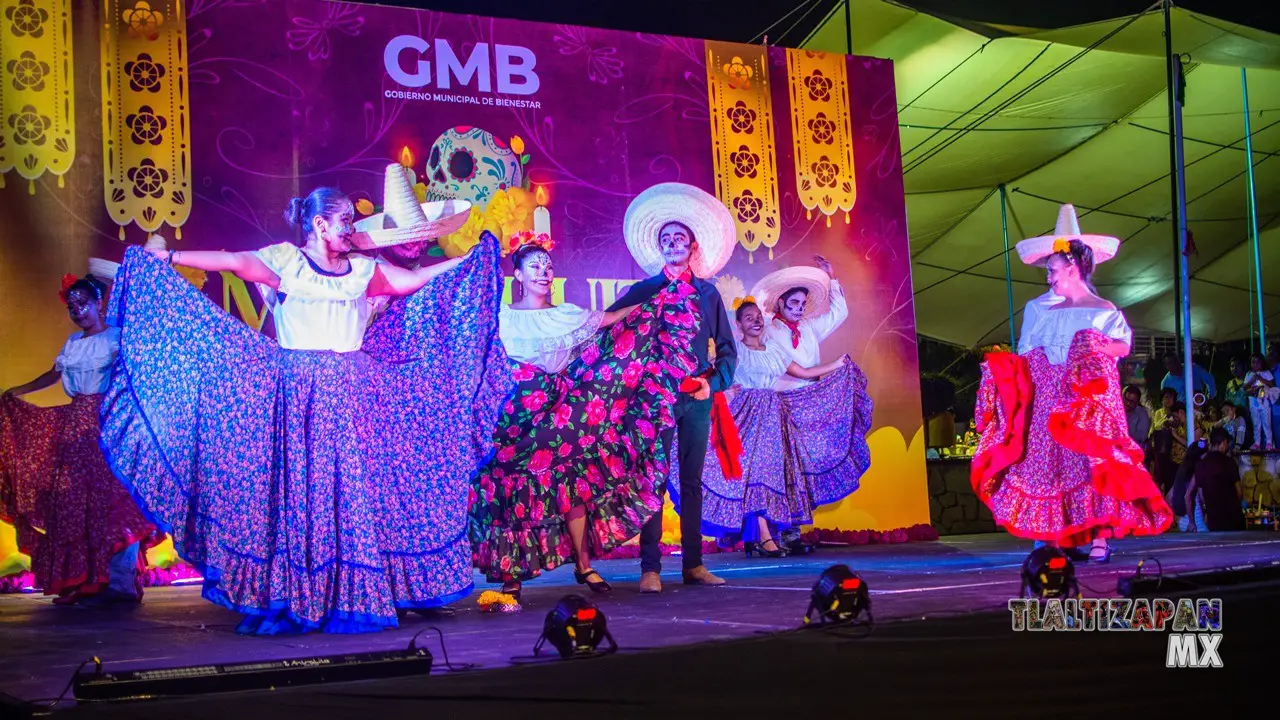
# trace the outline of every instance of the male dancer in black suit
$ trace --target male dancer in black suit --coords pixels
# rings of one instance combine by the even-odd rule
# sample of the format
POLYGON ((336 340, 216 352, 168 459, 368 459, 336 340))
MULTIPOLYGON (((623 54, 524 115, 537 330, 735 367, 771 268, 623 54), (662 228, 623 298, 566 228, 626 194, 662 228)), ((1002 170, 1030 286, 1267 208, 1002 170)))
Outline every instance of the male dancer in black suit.
MULTIPOLYGON (((699 249, 698 242, 690 228, 679 222, 668 222, 658 229, 657 246, 666 265, 659 273, 632 286, 609 310, 614 310, 642 303, 673 282, 689 282, 698 292, 699 329, 692 345, 700 364, 694 374, 699 388, 682 396, 673 409, 676 426, 661 439, 669 449, 673 434, 678 440, 678 458, 680 490, 683 580, 685 584, 724 585, 725 581, 711 573, 703 564, 701 548, 702 476, 711 425, 712 393, 725 391, 731 385, 736 364, 736 348, 726 308, 714 285, 692 273, 690 262, 699 249)), ((658 512, 645 524, 640 535, 641 576, 640 591, 644 593, 660 593, 662 515, 658 512)))

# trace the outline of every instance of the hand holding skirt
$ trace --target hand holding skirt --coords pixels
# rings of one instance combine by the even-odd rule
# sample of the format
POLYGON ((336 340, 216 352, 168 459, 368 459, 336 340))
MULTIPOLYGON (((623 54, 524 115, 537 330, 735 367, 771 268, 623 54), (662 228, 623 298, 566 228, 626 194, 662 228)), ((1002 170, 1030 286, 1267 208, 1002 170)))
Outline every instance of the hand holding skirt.
POLYGON ((333 632, 359 632, 397 625, 397 609, 441 606, 465 596, 472 590, 470 556, 464 530, 468 481, 492 451, 487 437, 512 386, 496 326, 501 283, 496 239, 487 234, 468 259, 410 296, 396 301, 368 332, 363 350, 349 353, 286 350, 220 310, 168 266, 133 247, 127 252, 112 295, 110 315, 122 330, 119 366, 103 407, 103 446, 114 470, 148 515, 173 535, 178 553, 204 573, 204 598, 250 616, 241 629, 265 634, 319 628, 333 632))

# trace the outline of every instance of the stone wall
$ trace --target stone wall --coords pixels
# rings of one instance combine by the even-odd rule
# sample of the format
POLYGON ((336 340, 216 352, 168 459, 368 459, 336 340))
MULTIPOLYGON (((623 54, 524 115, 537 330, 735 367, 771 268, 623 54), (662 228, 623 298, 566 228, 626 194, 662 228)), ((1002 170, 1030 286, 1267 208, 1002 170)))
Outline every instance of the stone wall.
POLYGON ((970 461, 966 459, 943 459, 926 461, 930 499, 931 523, 940 536, 975 533, 991 533, 999 531, 989 510, 977 497, 972 489, 970 481, 970 461))

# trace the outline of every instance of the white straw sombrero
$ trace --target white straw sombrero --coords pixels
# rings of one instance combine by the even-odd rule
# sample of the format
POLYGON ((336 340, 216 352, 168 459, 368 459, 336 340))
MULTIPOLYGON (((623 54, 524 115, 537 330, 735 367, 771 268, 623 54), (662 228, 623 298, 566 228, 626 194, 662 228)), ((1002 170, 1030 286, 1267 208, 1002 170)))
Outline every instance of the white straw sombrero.
POLYGON ((764 313, 776 313, 775 305, 778 298, 792 288, 802 288, 809 293, 804 317, 815 317, 823 314, 830 308, 830 277, 819 268, 807 266, 796 266, 774 271, 757 282, 751 293, 764 313))
POLYGON ((1072 204, 1064 204, 1060 209, 1054 234, 1025 240, 1018 243, 1016 248, 1022 262, 1028 265, 1043 266, 1051 255, 1055 254, 1054 244, 1059 241, 1080 240, 1092 250, 1094 265, 1100 264, 1114 257, 1118 251, 1120 243, 1118 238, 1107 236, 1081 234, 1076 211, 1072 204))
POLYGON ((681 183, 662 183, 646 189, 632 201, 624 216, 624 235, 628 248, 638 265, 651 275, 657 274, 665 265, 659 246, 659 232, 666 223, 677 222, 688 227, 698 245, 690 261, 690 267, 696 277, 705 279, 713 277, 726 266, 737 244, 735 222, 725 205, 713 196, 696 187, 681 183))
POLYGON ((117 273, 120 267, 119 263, 99 258, 90 258, 88 262, 88 274, 109 283, 114 282, 117 273))
POLYGON ((402 165, 394 163, 387 166, 384 181, 384 193, 383 212, 357 221, 352 242, 355 247, 366 250, 413 242, 424 241, 449 235, 464 225, 469 217, 471 202, 461 200, 450 200, 419 203, 402 165))

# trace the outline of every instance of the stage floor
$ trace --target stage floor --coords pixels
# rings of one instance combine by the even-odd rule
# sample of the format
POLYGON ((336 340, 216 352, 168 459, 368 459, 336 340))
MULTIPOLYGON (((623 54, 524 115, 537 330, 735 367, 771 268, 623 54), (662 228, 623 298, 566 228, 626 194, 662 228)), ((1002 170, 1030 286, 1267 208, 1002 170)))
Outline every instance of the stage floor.
MULTIPOLYGON (((56 697, 81 661, 97 656, 110 668, 161 667, 324 655, 344 652, 403 648, 418 631, 434 626, 442 630, 450 661, 496 668, 509 666, 511 657, 530 655, 547 611, 565 594, 578 591, 593 598, 606 615, 613 634, 623 649, 657 648, 748 637, 797 627, 807 606, 813 581, 826 566, 844 562, 859 572, 869 584, 876 624, 1004 610, 1019 590, 1020 566, 1032 544, 1001 534, 947 537, 935 542, 822 549, 809 556, 772 560, 725 554, 707 556, 707 565, 731 584, 717 588, 687 587, 679 584, 679 557, 665 558, 662 595, 640 595, 638 560, 601 561, 596 567, 615 587, 611 596, 596 596, 574 584, 571 571, 564 568, 525 586, 525 610, 513 615, 481 615, 475 604, 479 592, 489 587, 477 576, 477 593, 456 604, 456 616, 436 619, 407 615, 398 629, 370 635, 309 635, 280 637, 243 637, 233 631, 240 617, 201 600, 197 586, 148 589, 143 605, 127 609, 59 608, 40 595, 0 594, 0 692, 25 700, 56 697)), ((1273 533, 1176 534, 1117 542, 1109 565, 1076 565, 1084 596, 1114 596, 1118 576, 1131 574, 1142 558, 1156 557, 1166 575, 1280 558, 1280 536, 1273 533)), ((431 631, 418 638, 443 663, 437 636, 431 631)))

